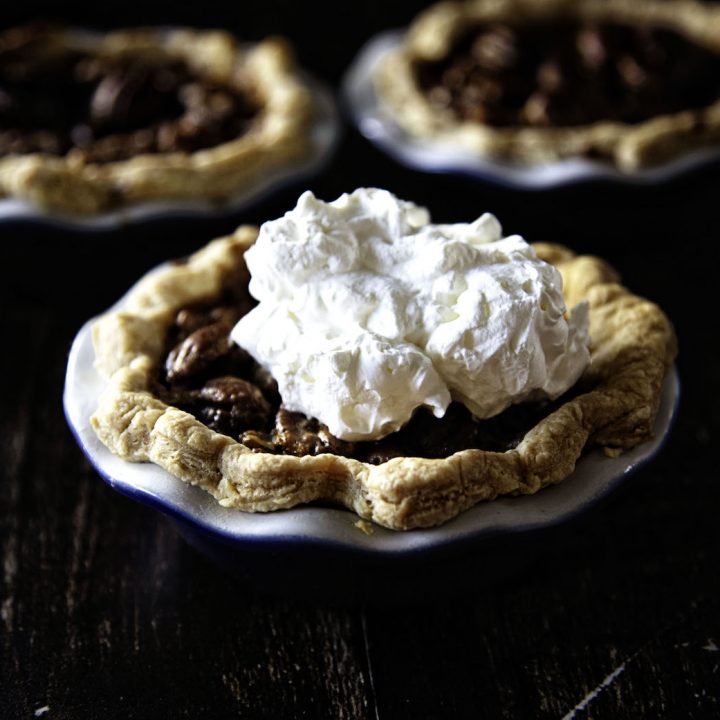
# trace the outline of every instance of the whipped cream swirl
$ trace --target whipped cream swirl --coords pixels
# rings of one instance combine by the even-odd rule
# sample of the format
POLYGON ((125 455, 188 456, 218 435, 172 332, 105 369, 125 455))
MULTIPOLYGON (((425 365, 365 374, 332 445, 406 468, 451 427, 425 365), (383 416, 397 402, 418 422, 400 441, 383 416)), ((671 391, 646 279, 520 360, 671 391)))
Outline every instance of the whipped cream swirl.
POLYGON ((589 361, 588 306, 582 302, 567 316, 558 269, 538 259, 533 249, 519 236, 503 237, 497 218, 487 213, 470 224, 431 224, 428 210, 379 189, 363 188, 327 204, 305 191, 294 210, 261 226, 257 241, 245 254, 251 276, 250 291, 260 304, 238 322, 230 336, 275 376, 285 408, 320 419, 336 437, 348 440, 378 439, 404 426, 418 407, 424 406, 441 418, 452 398, 461 401, 480 419, 493 416, 512 404, 529 399, 556 398, 575 383, 589 361))

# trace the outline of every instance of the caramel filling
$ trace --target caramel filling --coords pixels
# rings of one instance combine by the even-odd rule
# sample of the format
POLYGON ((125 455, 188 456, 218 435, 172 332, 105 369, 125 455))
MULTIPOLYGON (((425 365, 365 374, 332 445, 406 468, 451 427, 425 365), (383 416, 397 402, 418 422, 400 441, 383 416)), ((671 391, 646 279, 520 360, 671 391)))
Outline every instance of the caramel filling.
POLYGON ((178 312, 168 335, 165 361, 158 371, 156 393, 164 402, 189 412, 213 430, 232 437, 255 450, 280 454, 311 455, 328 452, 377 464, 398 456, 442 458, 464 449, 473 448, 501 452, 514 448, 529 430, 567 399, 514 405, 492 419, 478 420, 460 403, 452 403, 444 417, 439 419, 423 409, 418 410, 408 424, 399 431, 377 441, 365 442, 345 442, 331 435, 326 427, 315 419, 283 408, 275 380, 251 358, 249 354, 230 341, 229 333, 237 321, 254 303, 246 292, 240 296, 224 298, 221 304, 188 306, 178 312))
POLYGON ((0 155, 42 153, 59 156, 72 156, 80 161, 99 163, 116 161, 147 153, 192 152, 218 145, 245 134, 259 110, 259 106, 250 89, 240 84, 224 84, 194 73, 184 62, 158 53, 117 57, 101 57, 58 46, 39 30, 19 29, 0 35, 0 155))
POLYGON ((560 21, 556 23, 513 26, 498 24, 475 27, 460 38, 446 58, 438 62, 416 62, 414 69, 418 84, 432 105, 440 109, 449 109, 461 120, 497 126, 581 126, 604 120, 638 123, 660 115, 708 106, 720 98, 720 55, 697 45, 670 29, 560 21))

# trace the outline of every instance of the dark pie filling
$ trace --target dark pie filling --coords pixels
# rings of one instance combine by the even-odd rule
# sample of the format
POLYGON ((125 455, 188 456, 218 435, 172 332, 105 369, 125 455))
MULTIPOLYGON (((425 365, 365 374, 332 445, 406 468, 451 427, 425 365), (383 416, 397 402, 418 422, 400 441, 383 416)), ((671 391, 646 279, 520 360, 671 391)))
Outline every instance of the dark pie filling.
POLYGON ((460 403, 453 402, 443 418, 438 419, 424 409, 418 410, 408 424, 400 430, 378 441, 348 442, 334 437, 324 425, 299 413, 293 413, 283 408, 275 380, 242 349, 230 341, 229 334, 236 321, 253 306, 253 300, 245 293, 236 297, 227 296, 218 304, 196 305, 180 309, 168 334, 165 361, 158 369, 156 393, 163 401, 188 412, 215 431, 233 437, 254 450, 302 456, 329 452, 377 464, 398 456, 442 458, 464 449, 473 448, 501 452, 514 448, 529 430, 566 400, 578 387, 557 401, 516 404, 492 419, 478 420, 460 403))
POLYGON ((437 62, 417 61, 414 68, 419 86, 434 107, 452 110, 459 119, 500 127, 515 126, 580 126, 604 120, 638 123, 659 115, 706 107, 720 98, 720 56, 669 29, 583 22, 561 21, 554 23, 524 25, 490 24, 474 27, 462 36, 445 59, 437 62))
POLYGON ((79 160, 101 163, 126 159, 143 153, 191 152, 215 146, 245 134, 260 108, 250 88, 220 83, 192 72, 184 62, 157 53, 117 57, 104 57, 60 47, 41 31, 25 28, 7 32, 0 36, 0 155, 40 152, 60 156, 70 153, 79 160))

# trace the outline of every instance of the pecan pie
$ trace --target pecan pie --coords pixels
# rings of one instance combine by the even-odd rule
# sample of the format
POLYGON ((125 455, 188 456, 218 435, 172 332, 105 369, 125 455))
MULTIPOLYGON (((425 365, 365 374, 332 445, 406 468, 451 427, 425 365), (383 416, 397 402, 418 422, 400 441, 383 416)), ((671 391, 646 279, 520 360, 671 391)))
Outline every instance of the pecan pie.
POLYGON ((376 70, 375 84, 379 99, 398 125, 412 136, 448 142, 483 155, 531 163, 581 156, 608 160, 627 172, 667 161, 684 151, 720 141, 720 8, 687 0, 639 0, 631 3, 620 0, 476 0, 468 3, 448 2, 433 6, 415 20, 400 47, 386 56, 376 70))
POLYGON ((592 360, 578 382, 558 400, 517 405, 486 421, 477 421, 463 406, 453 403, 441 420, 421 408, 404 428, 377 441, 344 441, 332 436, 319 421, 284 409, 273 378, 227 337, 236 321, 253 307, 244 253, 257 238, 257 228, 242 226, 232 236, 216 240, 185 261, 168 265, 142 279, 130 292, 122 308, 102 316, 93 329, 97 368, 108 384, 91 422, 98 436, 112 452, 131 462, 153 462, 181 480, 204 488, 224 506, 263 513, 315 501, 338 503, 363 517, 396 530, 438 525, 477 503, 501 495, 531 494, 570 475, 579 457, 588 448, 599 447, 614 455, 651 438, 661 387, 675 356, 675 337, 671 324, 657 305, 636 296, 619 284, 616 272, 597 257, 577 256, 559 245, 534 245, 537 254, 560 269, 567 306, 586 299, 589 303, 592 360))
POLYGON ((14 196, 60 212, 93 213, 137 201, 188 198, 222 202, 246 188, 277 165, 303 157, 310 150, 308 137, 312 108, 310 91, 299 79, 288 43, 276 37, 251 46, 240 45, 228 33, 213 31, 136 29, 99 34, 34 26, 10 30, 0 34, 0 196, 14 196))

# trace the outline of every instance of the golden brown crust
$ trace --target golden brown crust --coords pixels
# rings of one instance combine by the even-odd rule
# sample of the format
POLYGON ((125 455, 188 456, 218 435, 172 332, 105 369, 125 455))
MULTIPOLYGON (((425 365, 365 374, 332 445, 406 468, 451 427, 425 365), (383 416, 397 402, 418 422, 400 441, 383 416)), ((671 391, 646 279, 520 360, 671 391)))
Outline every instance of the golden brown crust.
POLYGON ((107 57, 117 57, 139 54, 154 54, 185 61, 192 70, 213 79, 234 83, 241 75, 258 96, 261 108, 249 131, 237 138, 214 147, 189 153, 143 154, 127 160, 104 163, 87 163, 70 153, 64 158, 45 154, 11 155, 0 158, 0 195, 20 198, 47 209, 66 213, 89 214, 140 201, 176 199, 208 200, 221 203, 244 190, 277 166, 304 157, 309 151, 309 131, 312 114, 312 98, 309 90, 299 79, 291 50, 283 39, 272 38, 246 48, 237 44, 231 35, 222 31, 166 30, 139 29, 118 31, 100 35, 67 30, 49 31, 47 42, 107 57))
POLYGON ((412 68, 414 60, 437 60, 444 57, 459 34, 471 24, 479 22, 504 22, 516 24, 554 18, 570 18, 646 25, 673 29, 699 45, 720 51, 720 8, 689 0, 637 0, 630 2, 623 0, 475 0, 471 2, 445 2, 432 6, 413 22, 401 46, 387 55, 378 65, 374 79, 378 99, 398 125, 411 136, 448 144, 483 155, 533 164, 589 155, 609 159, 621 170, 630 171, 668 161, 682 152, 720 142, 720 100, 705 108, 664 115, 636 124, 608 121, 575 127, 494 127, 474 122, 458 120, 452 110, 439 110, 431 105, 417 86, 412 68))
POLYGON ((255 240, 256 228, 242 227, 232 236, 215 241, 181 265, 169 265, 147 276, 131 290, 123 309, 103 316, 94 327, 98 371, 109 382, 91 422, 100 439, 113 452, 129 461, 152 461, 175 476, 210 492, 222 505, 248 511, 270 511, 319 500, 341 503, 364 518, 397 530, 440 524, 480 501, 508 494, 528 494, 567 478, 586 445, 598 445, 618 452, 651 438, 662 384, 677 351, 672 326, 659 308, 622 288, 614 270, 598 258, 579 256, 557 245, 535 245, 539 256, 558 265, 564 279, 568 305, 586 297, 590 303, 592 345, 590 366, 581 381, 593 388, 563 405, 529 432, 516 449, 504 453, 466 450, 444 459, 396 458, 377 466, 331 454, 297 457, 254 452, 231 438, 215 433, 190 415, 159 401, 149 390, 153 373, 162 355, 162 341, 176 311, 185 304, 219 295, 225 277, 243 261, 243 252, 255 240))

